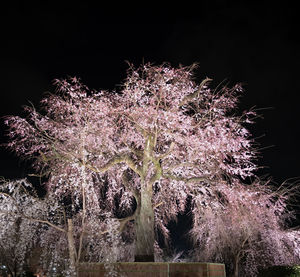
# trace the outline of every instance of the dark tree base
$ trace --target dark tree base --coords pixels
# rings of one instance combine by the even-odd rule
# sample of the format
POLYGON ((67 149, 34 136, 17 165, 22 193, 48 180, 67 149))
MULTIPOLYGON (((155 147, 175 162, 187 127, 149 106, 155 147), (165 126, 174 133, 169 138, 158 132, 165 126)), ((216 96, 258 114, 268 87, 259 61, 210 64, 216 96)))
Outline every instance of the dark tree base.
POLYGON ((137 255, 136 257, 135 255, 135 260, 133 261, 138 262, 154 262, 154 255, 137 255))

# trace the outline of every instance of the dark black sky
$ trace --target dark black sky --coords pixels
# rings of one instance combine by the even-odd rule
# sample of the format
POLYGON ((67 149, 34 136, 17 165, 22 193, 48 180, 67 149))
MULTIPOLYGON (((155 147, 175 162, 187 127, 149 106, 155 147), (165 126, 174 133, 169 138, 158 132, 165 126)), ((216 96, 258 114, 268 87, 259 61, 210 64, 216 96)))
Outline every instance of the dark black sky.
MULTIPOLYGON (((265 136, 258 140, 262 148, 272 146, 262 151, 262 157, 259 161, 260 165, 269 166, 260 174, 270 174, 278 184, 288 178, 300 176, 299 165, 300 146, 299 141, 300 113, 298 96, 300 92, 299 75, 299 29, 298 10, 286 1, 214 1, 197 1, 197 6, 182 2, 173 2, 173 6, 146 6, 120 6, 116 1, 109 6, 97 6, 88 1, 84 1, 80 4, 64 1, 41 1, 33 4, 34 1, 10 1, 9 7, 1 10, 1 72, 0 76, 1 102, 0 116, 22 113, 21 106, 31 101, 37 106, 45 91, 53 90, 52 80, 70 75, 81 77, 85 84, 94 89, 112 89, 124 79, 127 67, 126 60, 138 65, 144 61, 157 64, 168 62, 175 67, 180 64, 187 65, 197 62, 199 66, 197 73, 200 78, 208 77, 213 78, 215 86, 225 79, 232 84, 239 82, 245 83, 246 94, 241 100, 241 109, 254 107, 263 108, 272 107, 272 109, 260 111, 264 118, 260 119, 251 129, 255 137, 265 136)), ((1 158, 0 175, 9 178, 20 177, 25 174, 24 165, 1 147, 0 152, 1 158)), ((1 121, 1 143, 5 142, 3 125, 1 121)))

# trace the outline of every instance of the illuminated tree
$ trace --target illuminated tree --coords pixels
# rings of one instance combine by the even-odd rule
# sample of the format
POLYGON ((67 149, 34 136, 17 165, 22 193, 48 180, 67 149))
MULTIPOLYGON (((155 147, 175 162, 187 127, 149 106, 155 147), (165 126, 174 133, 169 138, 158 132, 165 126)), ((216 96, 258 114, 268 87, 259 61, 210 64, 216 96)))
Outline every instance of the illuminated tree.
MULTIPOLYGON (((167 65, 158 66, 144 65, 137 69, 131 68, 120 92, 114 93, 91 91, 76 78, 56 81, 57 93, 48 95, 42 102, 42 113, 37 112, 33 107, 27 107, 28 117, 24 118, 16 116, 7 117, 6 123, 9 127, 10 140, 7 146, 23 158, 32 160, 34 168, 42 175, 47 175, 47 189, 58 197, 71 195, 72 200, 75 205, 82 207, 82 223, 88 214, 95 214, 103 210, 98 197, 101 192, 105 194, 105 199, 109 204, 105 208, 123 215, 122 230, 127 222, 134 221, 135 239, 135 261, 154 261, 155 229, 160 230, 167 238, 168 234, 167 223, 179 213, 184 210, 187 197, 199 197, 196 191, 204 189, 212 193, 229 178, 245 178, 252 175, 257 166, 251 162, 255 155, 248 132, 244 125, 254 113, 246 112, 239 116, 234 114, 242 88, 239 84, 231 88, 224 87, 217 90, 208 88, 210 79, 206 78, 199 85, 194 81, 193 68, 173 68, 167 65)), ((196 215, 201 211, 194 209, 196 215)))
MULTIPOLYGON (((95 261, 112 262, 122 258, 122 255, 127 255, 122 250, 124 246, 119 238, 118 234, 119 222, 110 218, 107 214, 102 213, 90 214, 86 211, 78 206, 74 210, 65 203, 62 203, 58 197, 53 194, 49 194, 43 198, 37 196, 35 188, 25 179, 11 181, 1 180, 0 187, 0 220, 1 224, 0 233, 0 248, 2 261, 13 275, 24 272, 25 261, 30 259, 29 251, 30 252, 37 248, 39 252, 40 261, 34 260, 35 264, 40 264, 38 267, 42 270, 52 276, 56 275, 54 270, 62 272, 68 276, 77 276, 79 262, 95 261), (82 213, 86 213, 84 217, 82 213)), ((28 261, 26 265, 32 267, 28 261)), ((37 268, 34 264, 33 268, 37 268)))
POLYGON ((0 220, 1 224, 0 233, 0 261, 1 265, 5 265, 9 273, 13 276, 20 276, 21 273, 25 271, 30 252, 37 241, 38 223, 35 221, 29 221, 19 216, 25 209, 28 217, 31 217, 31 213, 34 212, 37 217, 41 214, 41 207, 37 201, 30 201, 26 196, 23 189, 25 189, 21 182, 14 182, 16 183, 6 182, 3 178, 0 181, 0 220), (23 203, 21 208, 17 203, 23 203))
POLYGON ((229 186, 225 184, 219 187, 214 196, 210 195, 205 197, 205 191, 193 204, 193 208, 200 212, 194 218, 194 222, 193 227, 190 233, 195 243, 194 258, 199 261, 222 262, 227 264, 229 272, 232 272, 234 277, 243 276, 257 276, 258 270, 262 268, 277 265, 290 265, 299 264, 300 258, 300 240, 299 231, 289 230, 287 226, 294 216, 293 212, 289 210, 288 205, 291 197, 294 197, 298 186, 284 187, 275 190, 268 184, 263 185, 257 182, 250 185, 244 185, 237 182, 229 186), (201 208, 196 206, 201 204, 201 208))
POLYGON ((11 217, 5 218, 5 222, 3 216, 4 215, 0 215, 1 224, 6 225, 1 228, 0 241, 0 266, 1 264, 0 275, 2 270, 4 273, 9 274, 14 277, 19 276, 23 273, 28 269, 28 261, 30 256, 30 252, 33 248, 35 240, 35 236, 36 230, 35 226, 27 221, 21 219, 15 220, 11 217))

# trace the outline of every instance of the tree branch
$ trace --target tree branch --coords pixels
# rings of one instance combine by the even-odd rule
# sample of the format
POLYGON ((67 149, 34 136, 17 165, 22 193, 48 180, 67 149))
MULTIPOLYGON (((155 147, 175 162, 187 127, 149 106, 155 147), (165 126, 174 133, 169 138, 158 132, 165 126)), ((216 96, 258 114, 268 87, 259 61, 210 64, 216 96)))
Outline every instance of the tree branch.
POLYGON ((200 84, 199 88, 194 92, 184 97, 182 101, 179 104, 179 106, 182 106, 186 104, 192 100, 192 99, 197 97, 200 93, 207 82, 208 83, 209 81, 213 81, 211 80, 213 79, 207 78, 203 80, 200 84))
POLYGON ((61 228, 54 224, 46 220, 43 220, 31 218, 24 215, 23 217, 28 220, 37 222, 45 224, 54 228, 59 231, 64 232, 66 232, 66 230, 62 228, 61 228))
POLYGON ((171 174, 163 174, 163 178, 164 176, 165 178, 174 180, 178 181, 182 181, 188 184, 188 183, 192 183, 201 182, 211 183, 211 179, 210 181, 207 177, 202 176, 200 177, 195 177, 187 178, 179 176, 175 176, 171 174))
POLYGON ((166 153, 163 154, 158 157, 159 160, 162 160, 166 157, 173 151, 175 144, 174 142, 171 142, 169 149, 166 153))
POLYGON ((145 129, 130 116, 123 113, 124 116, 130 120, 128 121, 130 121, 136 125, 138 130, 139 128, 140 130, 144 136, 148 134, 149 132, 145 129))
POLYGON ((196 164, 192 162, 183 162, 181 163, 175 164, 171 166, 165 170, 166 173, 169 172, 174 169, 180 167, 191 167, 195 168, 196 166, 196 164))
POLYGON ((99 168, 95 167, 88 163, 83 163, 81 160, 80 162, 82 165, 97 173, 104 173, 110 169, 112 167, 117 164, 122 163, 126 163, 128 166, 130 168, 136 173, 140 176, 142 175, 142 172, 140 168, 136 166, 133 160, 129 155, 128 153, 124 154, 117 155, 111 159, 103 166, 99 168))
POLYGON ((13 216, 18 216, 30 221, 42 223, 52 227, 59 231, 64 232, 66 232, 66 230, 57 226, 56 225, 52 223, 47 220, 36 219, 31 217, 29 217, 22 213, 6 212, 4 212, 0 211, 0 214, 3 214, 12 216, 15 215, 13 216))
POLYGON ((124 185, 128 190, 129 191, 132 193, 137 203, 138 203, 139 199, 139 193, 137 189, 133 187, 131 187, 129 181, 130 183, 130 176, 129 176, 127 171, 124 171, 122 175, 122 180, 124 184, 124 185))
POLYGON ((149 182, 149 186, 153 186, 151 185, 156 181, 160 179, 163 174, 163 171, 160 163, 160 159, 151 158, 152 161, 156 169, 156 170, 155 174, 151 177, 149 182))
POLYGON ((164 203, 162 200, 161 203, 160 201, 157 205, 156 203, 153 207, 153 211, 155 209, 164 203))
POLYGON ((120 224, 119 229, 120 233, 122 232, 126 225, 126 223, 130 221, 135 219, 135 212, 134 214, 125 218, 119 219, 120 224))
MULTIPOLYGON (((118 231, 121 233, 126 225, 126 223, 130 221, 135 219, 135 215, 136 211, 134 214, 125 218, 117 219, 120 223, 119 228, 118 226, 118 231)), ((105 234, 109 232, 109 230, 106 230, 99 233, 102 235, 105 234)))

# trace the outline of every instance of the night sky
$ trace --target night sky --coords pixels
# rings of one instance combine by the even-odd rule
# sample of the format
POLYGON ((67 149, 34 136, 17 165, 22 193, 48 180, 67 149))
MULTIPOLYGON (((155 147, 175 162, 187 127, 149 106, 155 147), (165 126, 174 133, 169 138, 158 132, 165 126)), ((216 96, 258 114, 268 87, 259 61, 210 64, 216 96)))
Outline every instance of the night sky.
MULTIPOLYGON (((46 91, 55 91, 52 82, 54 78, 63 78, 67 76, 78 76, 89 88, 113 90, 126 78, 127 60, 137 66, 144 62, 160 63, 169 62, 172 66, 198 64, 197 74, 199 81, 207 76, 214 79, 212 86, 216 86, 223 81, 233 85, 237 82, 244 82, 245 94, 240 103, 241 110, 256 106, 265 119, 258 119, 256 124, 251 127, 251 131, 262 149, 258 164, 266 167, 257 174, 269 174, 277 184, 291 177, 300 177, 299 159, 300 151, 299 137, 300 121, 299 95, 300 91, 299 72, 299 30, 298 9, 284 1, 280 4, 275 1, 249 1, 249 5, 241 1, 197 1, 197 6, 192 6, 187 2, 173 2, 173 7, 153 6, 142 5, 120 6, 116 2, 109 6, 95 6, 92 1, 83 1, 78 5, 73 2, 59 1, 43 1, 33 4, 34 1, 11 1, 7 8, 2 8, 1 21, 1 101, 0 116, 22 114, 22 105, 28 105, 30 100, 36 107, 46 91)), ((26 174, 25 165, 2 147, 0 153, 1 160, 0 175, 9 178, 24 177, 26 174)), ((1 143, 6 142, 3 120, 1 120, 1 143)))

